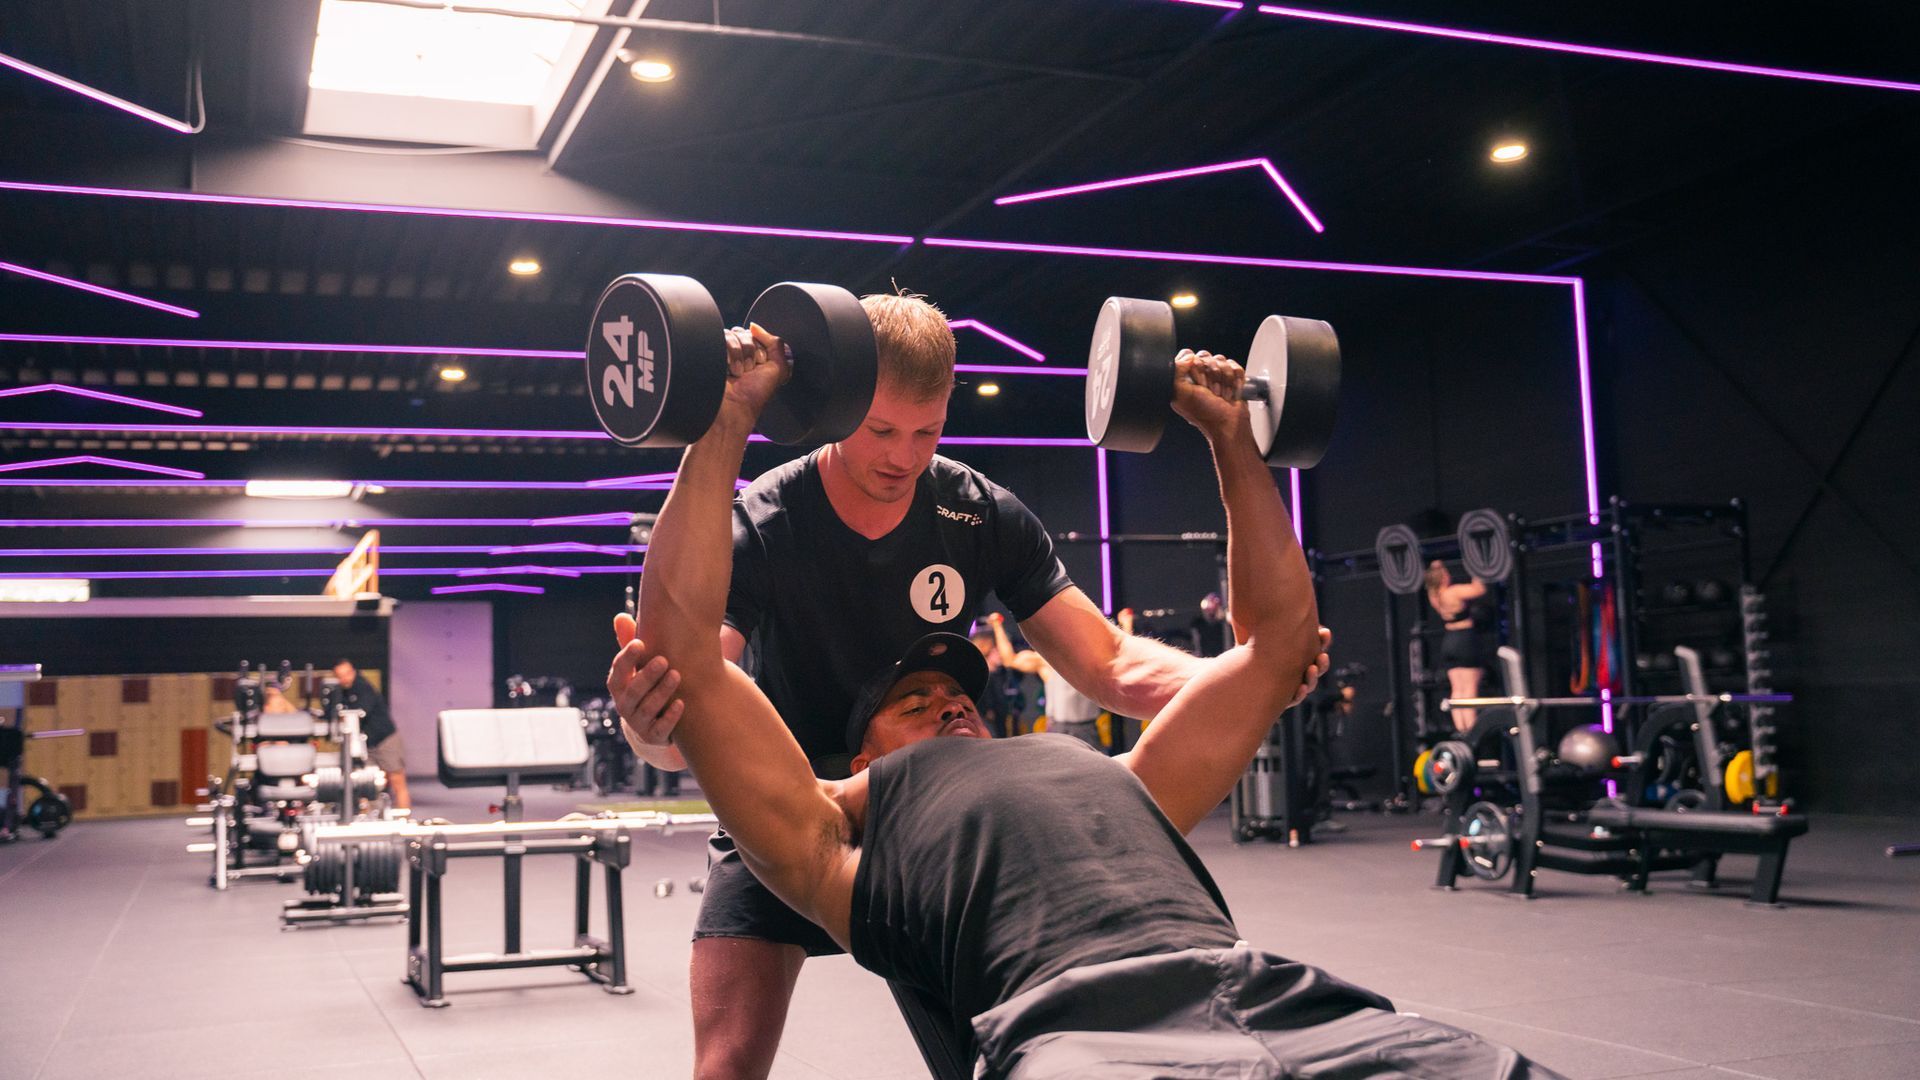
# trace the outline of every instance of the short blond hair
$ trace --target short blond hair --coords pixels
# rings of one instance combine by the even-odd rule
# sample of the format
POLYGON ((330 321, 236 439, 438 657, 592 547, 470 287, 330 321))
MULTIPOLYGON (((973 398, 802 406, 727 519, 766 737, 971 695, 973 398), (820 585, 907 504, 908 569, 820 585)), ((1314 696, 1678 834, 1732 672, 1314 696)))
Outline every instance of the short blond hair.
POLYGON ((873 325, 879 354, 879 384, 890 392, 915 403, 926 403, 952 392, 957 346, 945 314, 923 296, 902 291, 891 294, 873 294, 862 297, 861 303, 873 325))

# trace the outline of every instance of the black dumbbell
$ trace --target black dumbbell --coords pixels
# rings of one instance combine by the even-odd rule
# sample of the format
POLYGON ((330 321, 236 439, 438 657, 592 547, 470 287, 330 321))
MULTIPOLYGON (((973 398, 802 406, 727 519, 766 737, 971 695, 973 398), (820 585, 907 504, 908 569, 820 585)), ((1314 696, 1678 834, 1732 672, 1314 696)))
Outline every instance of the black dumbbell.
MULTIPOLYGON (((700 439, 717 417, 728 376, 726 326, 709 291, 693 278, 676 275, 637 273, 616 278, 604 291, 595 308, 586 351, 588 394, 602 428, 620 444, 637 447, 680 447, 700 439)), ((871 405, 877 378, 877 349, 870 321, 855 295, 834 285, 783 281, 758 296, 746 318, 783 340, 792 364, 792 376, 774 395, 760 417, 758 430, 772 442, 788 445, 836 441, 855 432, 871 405)))
MULTIPOLYGON (((1263 320, 1247 353, 1241 398, 1250 403, 1256 444, 1270 466, 1310 469, 1323 457, 1335 423, 1341 370, 1339 344, 1331 326, 1321 321, 1274 315, 1263 320)), ((1174 392, 1176 341, 1172 308, 1166 302, 1113 296, 1103 304, 1096 323, 1089 355, 1085 410, 1089 438, 1102 448, 1143 452, 1154 450, 1162 433, 1174 392)))

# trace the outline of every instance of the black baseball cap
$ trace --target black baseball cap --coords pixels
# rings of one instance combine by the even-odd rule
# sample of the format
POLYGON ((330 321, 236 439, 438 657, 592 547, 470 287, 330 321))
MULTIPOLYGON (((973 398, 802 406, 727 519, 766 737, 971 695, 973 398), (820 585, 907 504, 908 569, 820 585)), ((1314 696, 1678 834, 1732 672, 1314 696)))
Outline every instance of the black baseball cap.
POLYGON ((933 670, 947 674, 955 680, 966 695, 977 703, 989 680, 989 672, 985 659, 969 638, 949 632, 936 632, 924 636, 910 645, 899 661, 884 669, 866 684, 855 699, 846 728, 848 752, 859 754, 870 721, 892 688, 903 678, 922 671, 933 670))

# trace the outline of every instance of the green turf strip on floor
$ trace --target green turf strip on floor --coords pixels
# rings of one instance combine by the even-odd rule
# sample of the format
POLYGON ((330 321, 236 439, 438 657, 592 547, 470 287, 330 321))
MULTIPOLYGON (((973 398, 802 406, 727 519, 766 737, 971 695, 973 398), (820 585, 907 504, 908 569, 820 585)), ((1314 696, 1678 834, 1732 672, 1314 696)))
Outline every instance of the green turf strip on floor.
POLYGON ((707 801, 700 799, 641 799, 627 802, 579 804, 576 809, 584 813, 595 813, 609 811, 618 813, 644 811, 682 814, 711 813, 711 807, 707 801))

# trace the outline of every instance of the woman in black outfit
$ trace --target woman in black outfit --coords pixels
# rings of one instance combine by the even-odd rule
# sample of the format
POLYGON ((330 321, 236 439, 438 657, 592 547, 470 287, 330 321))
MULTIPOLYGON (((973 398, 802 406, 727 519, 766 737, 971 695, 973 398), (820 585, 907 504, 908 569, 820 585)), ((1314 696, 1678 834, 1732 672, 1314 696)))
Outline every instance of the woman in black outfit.
MULTIPOLYGON (((1445 627, 1439 649, 1439 660, 1449 679, 1451 698, 1479 697, 1482 674, 1488 662, 1487 629, 1492 620, 1492 605, 1485 582, 1473 577, 1470 584, 1456 584, 1442 560, 1434 560, 1428 566, 1425 577, 1427 600, 1445 627)), ((1456 729, 1463 733, 1471 730, 1477 716, 1474 708, 1456 708, 1450 711, 1456 729)))

